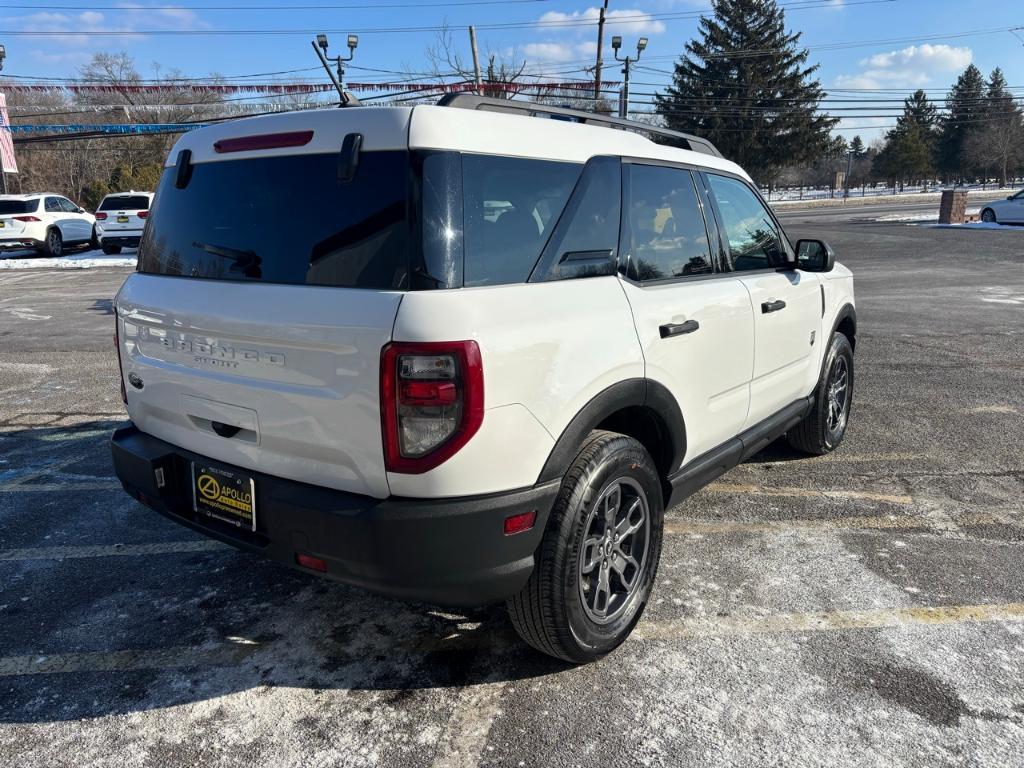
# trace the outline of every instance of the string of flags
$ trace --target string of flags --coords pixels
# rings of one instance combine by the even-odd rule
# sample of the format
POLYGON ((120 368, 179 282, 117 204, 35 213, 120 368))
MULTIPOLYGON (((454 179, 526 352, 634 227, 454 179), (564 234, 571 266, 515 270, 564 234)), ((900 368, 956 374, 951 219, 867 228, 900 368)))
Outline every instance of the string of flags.
MULTIPOLYGON (((334 90, 333 84, 313 83, 250 83, 238 84, 204 83, 118 84, 73 83, 11 83, 0 80, 0 88, 9 93, 64 92, 75 94, 105 93, 130 94, 160 93, 231 94, 249 93, 273 95, 290 95, 329 92, 334 90)), ((474 91, 478 88, 472 80, 448 83, 408 82, 350 82, 345 85, 347 90, 358 92, 397 92, 438 91, 447 93, 474 91)), ((591 92, 595 86, 593 82, 575 80, 559 82, 491 82, 483 84, 487 92, 515 93, 527 88, 533 91, 570 91, 591 92)), ((601 88, 617 87, 619 82, 603 81, 601 88)))

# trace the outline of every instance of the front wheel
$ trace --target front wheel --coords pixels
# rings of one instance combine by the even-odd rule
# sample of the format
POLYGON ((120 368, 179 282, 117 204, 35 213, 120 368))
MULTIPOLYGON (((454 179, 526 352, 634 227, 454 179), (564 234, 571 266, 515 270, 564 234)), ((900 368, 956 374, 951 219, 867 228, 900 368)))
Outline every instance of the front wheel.
POLYGON ((989 208, 983 210, 981 217, 982 221, 986 223, 996 223, 997 219, 994 211, 989 208))
POLYGON ((574 663, 585 663, 599 659, 623 643, 640 619, 652 589, 660 556, 663 524, 663 504, 660 479, 652 460, 640 442, 620 434, 595 430, 591 434, 563 480, 538 551, 534 570, 524 589, 506 604, 513 624, 526 643, 547 654, 574 663))
POLYGON ((102 244, 102 250, 105 255, 116 255, 121 253, 121 247, 116 245, 110 245, 102 244))
POLYGON ((825 363, 816 391, 813 409, 799 424, 787 433, 787 439, 792 447, 813 455, 822 455, 832 451, 841 443, 847 427, 852 404, 854 377, 854 362, 852 345, 844 334, 837 332, 832 336, 825 363))

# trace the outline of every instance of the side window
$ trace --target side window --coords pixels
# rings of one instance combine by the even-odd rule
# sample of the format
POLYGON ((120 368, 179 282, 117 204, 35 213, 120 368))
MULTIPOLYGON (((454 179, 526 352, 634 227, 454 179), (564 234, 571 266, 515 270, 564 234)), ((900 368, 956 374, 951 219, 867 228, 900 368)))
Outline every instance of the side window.
POLYGON ((54 197, 47 197, 45 200, 45 211, 51 213, 58 213, 63 212, 63 209, 58 198, 54 197))
POLYGON ((77 213, 79 207, 71 201, 65 198, 59 198, 58 201, 65 212, 73 213, 77 213))
POLYGON ((541 281, 616 274, 615 255, 618 247, 621 204, 621 187, 620 160, 616 157, 596 157, 588 161, 568 203, 546 247, 541 261, 530 280, 541 281))
POLYGON ((731 255, 733 269, 739 271, 765 269, 782 264, 786 257, 781 235, 770 214, 756 194, 744 183, 736 179, 708 173, 707 178, 719 212, 731 255))
POLYGON ((572 163, 466 154, 462 162, 464 197, 464 286, 492 285, 526 282, 579 177, 582 166, 572 163))
POLYGON ((627 275, 636 280, 645 281, 712 273, 714 269, 704 217, 699 204, 691 172, 682 169, 636 164, 626 165, 628 196, 626 202, 630 260, 627 275))

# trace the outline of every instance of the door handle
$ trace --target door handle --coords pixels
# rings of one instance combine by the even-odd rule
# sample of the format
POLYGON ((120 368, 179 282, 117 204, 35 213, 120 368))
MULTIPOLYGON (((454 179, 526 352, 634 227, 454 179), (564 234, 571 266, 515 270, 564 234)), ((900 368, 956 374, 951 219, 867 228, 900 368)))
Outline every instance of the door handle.
POLYGON ((761 303, 761 311, 765 314, 782 310, 786 307, 786 302, 782 300, 773 300, 761 303))
POLYGON ((694 320, 690 320, 679 324, 663 324, 659 328, 661 338, 665 338, 692 333, 698 330, 700 326, 698 321, 694 320))

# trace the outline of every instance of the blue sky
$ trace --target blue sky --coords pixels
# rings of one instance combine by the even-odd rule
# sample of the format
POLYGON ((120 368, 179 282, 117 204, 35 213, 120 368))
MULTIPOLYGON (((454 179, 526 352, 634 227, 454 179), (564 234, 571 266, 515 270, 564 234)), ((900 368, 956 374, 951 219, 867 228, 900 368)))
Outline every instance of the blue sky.
MULTIPOLYGON (((253 36, 203 35, 145 35, 145 31, 329 29, 336 53, 346 31, 360 32, 360 43, 354 64, 370 68, 419 72, 428 69, 427 48, 436 42, 436 33, 426 31, 372 32, 381 28, 450 25, 461 56, 469 60, 466 24, 477 24, 481 52, 526 59, 530 72, 569 79, 585 77, 579 69, 592 61, 597 27, 580 23, 596 17, 596 1, 536 0, 466 4, 469 0, 437 0, 433 3, 395 0, 309 0, 273 4, 263 0, 149 0, 127 3, 116 0, 32 0, 19 3, 0 0, 0 41, 8 48, 4 74, 46 77, 73 76, 94 51, 128 51, 147 73, 152 61, 194 77, 216 72, 228 76, 311 67, 317 63, 309 44, 310 34, 253 36), (60 33, 46 38, 12 34, 27 30, 60 33), (331 6, 335 9, 302 10, 299 5, 331 6), (520 24, 509 29, 490 26, 509 23, 520 24), (113 30, 132 34, 116 36, 102 34, 113 30), (419 7, 385 7, 396 4, 419 7)), ((866 89, 902 89, 933 89, 939 97, 970 61, 986 72, 1002 66, 1010 83, 1024 97, 1024 42, 1008 32, 972 33, 1024 25, 1024 3, 998 0, 894 0, 890 2, 855 0, 781 0, 782 6, 809 5, 787 9, 787 25, 804 33, 802 42, 811 48, 811 59, 821 65, 820 78, 835 98, 859 98, 866 89)), ((607 37, 621 33, 629 50, 641 34, 650 39, 640 65, 666 71, 698 27, 695 15, 710 5, 702 0, 611 0, 607 37)), ((668 74, 644 69, 634 73, 634 97, 642 101, 668 81, 668 74)), ((885 117, 850 117, 842 132, 872 138, 894 119, 885 117)), ((351 69, 347 79, 374 82, 400 79, 400 75, 351 69)), ((607 67, 605 79, 619 79, 618 67, 607 67)), ((318 78, 318 72, 292 74, 289 79, 318 78)))

